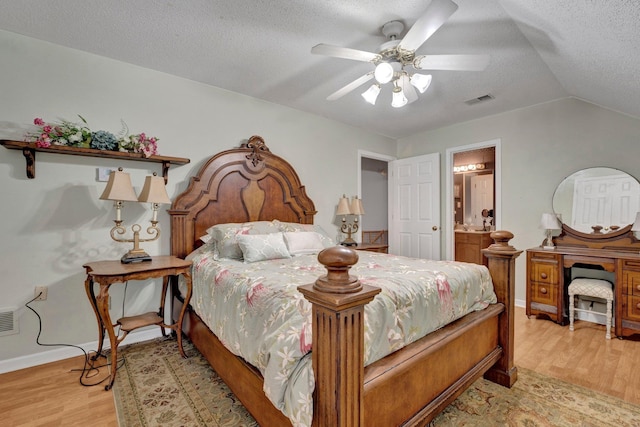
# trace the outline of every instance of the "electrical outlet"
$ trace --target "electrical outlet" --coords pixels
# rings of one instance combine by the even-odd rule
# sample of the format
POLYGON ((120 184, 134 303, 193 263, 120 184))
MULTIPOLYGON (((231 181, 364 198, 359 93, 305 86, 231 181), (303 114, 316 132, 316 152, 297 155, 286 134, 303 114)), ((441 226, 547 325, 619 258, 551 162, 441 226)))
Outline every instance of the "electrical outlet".
POLYGON ((47 290, 48 290, 46 286, 36 286, 35 289, 34 296, 36 297, 36 301, 46 300, 47 298, 47 290))

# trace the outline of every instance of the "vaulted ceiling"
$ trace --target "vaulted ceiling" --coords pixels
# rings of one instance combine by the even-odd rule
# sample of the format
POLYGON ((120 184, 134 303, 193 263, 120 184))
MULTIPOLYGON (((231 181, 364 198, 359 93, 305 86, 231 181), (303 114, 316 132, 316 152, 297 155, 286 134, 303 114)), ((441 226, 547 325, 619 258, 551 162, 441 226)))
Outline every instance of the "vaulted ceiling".
POLYGON ((490 54, 489 66, 483 71, 433 71, 432 85, 417 101, 398 109, 390 107, 391 90, 384 87, 375 106, 365 103, 360 95, 369 85, 365 85, 334 101, 326 101, 328 95, 373 69, 373 64, 310 54, 311 48, 321 42, 375 53, 386 40, 380 27, 390 20, 401 20, 408 30, 432 0, 245 0, 227 1, 205 0, 69 0, 62 1, 0 0, 0 29, 168 73, 347 123, 396 139, 452 124, 570 96, 640 118, 640 1, 629 0, 454 0, 460 8, 418 49, 417 54, 490 54), (464 102, 489 94, 495 98, 471 105, 464 102))

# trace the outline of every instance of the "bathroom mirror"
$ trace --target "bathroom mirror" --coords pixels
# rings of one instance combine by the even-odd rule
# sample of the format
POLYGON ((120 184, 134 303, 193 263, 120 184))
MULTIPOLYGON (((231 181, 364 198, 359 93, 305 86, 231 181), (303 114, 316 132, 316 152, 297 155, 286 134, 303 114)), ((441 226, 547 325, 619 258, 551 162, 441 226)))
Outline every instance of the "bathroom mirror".
POLYGON ((578 171, 565 178, 557 187, 553 196, 553 209, 564 225, 583 233, 605 233, 617 230, 633 223, 637 213, 640 209, 640 183, 632 176, 620 170, 606 167, 595 167, 578 171))

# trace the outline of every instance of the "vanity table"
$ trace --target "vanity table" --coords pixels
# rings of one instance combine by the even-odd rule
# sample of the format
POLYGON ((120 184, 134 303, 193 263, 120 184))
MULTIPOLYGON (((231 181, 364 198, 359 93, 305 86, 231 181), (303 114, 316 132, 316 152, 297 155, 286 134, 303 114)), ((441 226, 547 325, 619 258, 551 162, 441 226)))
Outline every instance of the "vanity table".
MULTIPOLYGON (((555 249, 545 249, 541 246, 527 250, 527 270, 526 311, 527 316, 542 316, 563 325, 568 324, 568 295, 567 288, 572 279, 572 268, 581 268, 581 275, 592 270, 599 270, 612 273, 614 280, 614 301, 615 335, 621 338, 640 333, 640 240, 636 239, 630 223, 640 208, 640 184, 631 176, 623 187, 633 192, 621 195, 622 202, 615 200, 616 194, 621 192, 611 190, 611 184, 606 191, 611 200, 601 202, 599 219, 601 223, 592 222, 589 231, 582 223, 590 214, 580 215, 580 221, 574 221, 576 205, 585 206, 584 200, 566 200, 567 195, 573 198, 579 198, 579 191, 563 186, 564 180, 554 195, 553 205, 555 213, 563 219, 561 235, 553 238, 555 249), (605 218, 602 213, 608 210, 614 211, 613 220, 605 218), (623 205, 628 205, 626 214, 619 207, 623 205), (631 180, 635 182, 631 185, 627 185, 631 180)), ((595 181, 600 185, 607 172, 616 179, 624 172, 615 170, 601 171, 609 168, 592 168, 597 170, 595 181)))
MULTIPOLYGON (((558 246, 553 250, 545 250, 540 247, 527 250, 527 291, 526 312, 527 316, 542 315, 562 325, 568 324, 568 301, 567 288, 571 280, 570 270, 574 267, 593 268, 614 273, 615 277, 614 289, 615 295, 614 304, 615 336, 622 337, 640 333, 640 249, 632 252, 624 248, 614 249, 614 247, 608 249, 587 247, 558 246)), ((626 234, 633 234, 628 229, 626 234)), ((636 240, 635 245, 640 245, 636 240)))

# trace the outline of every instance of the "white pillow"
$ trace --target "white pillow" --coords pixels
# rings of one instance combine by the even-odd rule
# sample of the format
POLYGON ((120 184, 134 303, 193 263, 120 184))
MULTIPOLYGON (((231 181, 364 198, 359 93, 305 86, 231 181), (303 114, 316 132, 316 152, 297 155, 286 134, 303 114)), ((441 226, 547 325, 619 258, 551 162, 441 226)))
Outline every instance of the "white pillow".
POLYGON ((297 232, 285 232, 284 235, 289 252, 293 256, 307 254, 317 254, 325 248, 320 234, 316 232, 307 232, 299 231, 297 232))
POLYGON ((312 224, 305 224, 286 222, 280 222, 276 220, 272 222, 279 224, 280 231, 285 232, 314 232, 318 233, 324 248, 328 248, 337 245, 334 241, 322 227, 318 225, 312 224))
POLYGON ((271 233, 269 234, 257 234, 253 235, 247 234, 240 234, 236 236, 237 241, 243 255, 244 262, 247 263, 273 259, 288 258, 291 256, 288 251, 282 233, 271 233))

